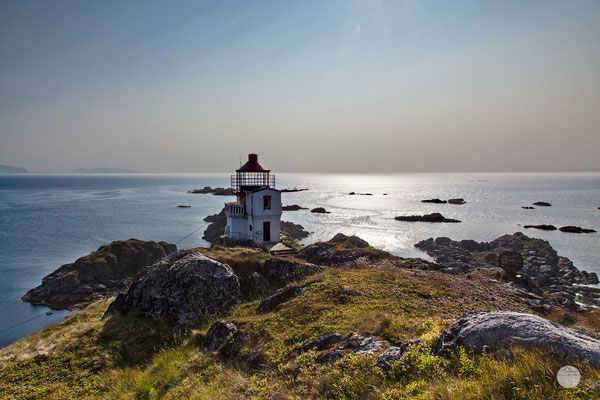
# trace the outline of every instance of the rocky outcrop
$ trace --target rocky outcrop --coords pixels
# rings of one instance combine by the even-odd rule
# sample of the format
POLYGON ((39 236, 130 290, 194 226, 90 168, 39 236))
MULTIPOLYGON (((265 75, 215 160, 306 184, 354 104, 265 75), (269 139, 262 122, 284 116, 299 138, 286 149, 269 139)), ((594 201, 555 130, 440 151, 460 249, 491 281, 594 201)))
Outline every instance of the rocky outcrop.
POLYGON ((551 205, 550 203, 544 202, 537 202, 532 204, 535 206, 550 207, 551 205))
POLYGON ((176 245, 165 242, 144 241, 136 239, 131 239, 123 241, 116 241, 101 247, 89 255, 79 258, 73 263, 64 265, 42 279, 42 284, 26 293, 22 299, 33 304, 41 304, 60 309, 69 309, 81 307, 98 300, 114 296, 127 290, 136 274, 155 262, 176 250, 176 245))
POLYGON ((525 209, 535 209, 535 207, 529 206, 523 206, 520 208, 525 209))
POLYGON ((294 239, 301 240, 309 236, 310 233, 304 229, 302 225, 286 221, 280 221, 280 228, 281 232, 286 233, 294 239))
POLYGON ((560 357, 567 359, 577 359, 589 363, 596 368, 600 367, 600 341, 582 332, 570 329, 534 315, 507 311, 483 311, 467 313, 451 325, 449 329, 443 333, 434 349, 434 353, 443 354, 449 350, 458 346, 469 347, 477 351, 488 351, 505 353, 509 351, 511 346, 516 345, 527 347, 534 347, 556 352, 560 357))
POLYGON ((389 253, 379 250, 374 249, 364 240, 355 236, 347 236, 341 233, 337 233, 330 241, 324 242, 318 242, 305 247, 297 253, 297 257, 318 265, 324 265, 335 266, 350 262, 362 257, 373 259, 379 259, 389 257, 389 253))
POLYGON ((106 316, 117 312, 124 314, 131 312, 141 312, 143 316, 157 320, 163 320, 170 324, 186 324, 228 308, 241 298, 239 279, 227 265, 198 253, 187 253, 183 251, 179 251, 160 260, 142 274, 138 275, 125 294, 120 294, 109 307, 106 316))
POLYGON ((331 213, 325 209, 326 208, 320 207, 318 207, 311 210, 312 213, 318 213, 322 214, 331 213))
POLYGON ((225 207, 219 213, 208 216, 204 218, 204 221, 210 222, 203 233, 203 239, 210 242, 214 242, 220 238, 224 234, 227 223, 227 218, 225 214, 225 207))
POLYGON ((356 195, 371 196, 374 194, 370 193, 364 193, 350 192, 349 195, 356 195))
POLYGON ((597 232, 593 229, 589 229, 583 228, 576 226, 564 226, 558 229, 562 232, 577 233, 594 233, 597 232))
POLYGON ((221 196, 234 196, 235 194, 231 188, 212 188, 209 186, 205 186, 204 188, 200 189, 195 189, 188 191, 188 193, 197 194, 211 194, 221 196))
POLYGON ((292 352, 296 354, 304 352, 314 349, 320 353, 317 357, 317 362, 324 364, 332 363, 349 354, 358 355, 370 355, 379 353, 384 345, 383 341, 371 336, 364 337, 352 334, 344 335, 337 333, 328 333, 301 345, 292 352))
POLYGON ((541 225, 524 225, 525 230, 526 229, 530 229, 531 228, 540 230, 553 231, 557 230, 557 228, 553 225, 539 224, 541 225))
POLYGON ((301 280, 324 270, 324 267, 309 263, 301 263, 291 259, 279 258, 273 258, 266 260, 261 269, 261 274, 277 287, 280 287, 292 282, 301 280))
POLYGON ((303 285, 299 286, 287 286, 277 290, 274 294, 260 302, 257 308, 257 314, 273 311, 279 308, 279 306, 298 296, 302 294, 307 290, 310 285, 303 285))
POLYGON ((452 219, 444 217, 441 213, 434 213, 430 214, 421 216, 417 215, 409 216, 399 216, 395 217, 395 220, 406 222, 417 222, 440 223, 457 223, 461 222, 460 220, 452 219))
POLYGON ((296 204, 293 205, 288 205, 282 206, 282 211, 297 211, 303 209, 308 209, 300 206, 296 204))
MULTIPOLYGON (((433 256, 443 272, 447 272, 446 268, 468 267, 489 268, 499 268, 499 255, 507 250, 519 253, 523 259, 523 267, 511 282, 514 286, 537 295, 547 294, 554 304, 570 309, 578 309, 575 299, 579 289, 578 285, 598 283, 598 278, 596 274, 578 270, 568 258, 559 256, 549 243, 540 239, 530 238, 519 232, 512 235, 504 235, 490 242, 477 242, 470 240, 454 241, 445 237, 435 239, 431 238, 418 243, 414 246, 433 256)), ((585 303, 586 298, 578 299, 579 303, 585 303)))

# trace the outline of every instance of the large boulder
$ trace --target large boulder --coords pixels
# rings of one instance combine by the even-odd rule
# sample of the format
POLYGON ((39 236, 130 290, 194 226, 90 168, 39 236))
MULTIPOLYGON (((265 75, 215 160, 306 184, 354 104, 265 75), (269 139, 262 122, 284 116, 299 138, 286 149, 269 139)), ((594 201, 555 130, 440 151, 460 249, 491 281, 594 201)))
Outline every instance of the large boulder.
POLYGON ((477 351, 487 350, 494 352, 509 352, 511 346, 516 345, 527 347, 534 347, 554 351, 561 357, 586 361, 596 368, 600 367, 600 341, 582 332, 565 327, 535 315, 504 311, 482 311, 480 312, 471 312, 464 315, 442 334, 434 350, 436 354, 444 353, 448 350, 460 346, 469 347, 477 351))
POLYGON ((317 361, 322 364, 329 364, 334 362, 349 354, 356 355, 370 355, 379 353, 384 345, 384 341, 371 336, 366 337, 352 334, 345 335, 337 333, 328 333, 316 338, 301 345, 291 352, 296 354, 308 351, 313 349, 318 352, 317 361))
POLYGON ((97 250, 86 256, 79 258, 73 263, 64 265, 42 279, 42 285, 28 291, 21 299, 34 304, 41 304, 60 309, 70 309, 82 307, 92 302, 122 293, 127 290, 136 274, 177 249, 176 245, 165 242, 144 241, 132 238, 124 241, 117 241, 102 246, 97 250))
POLYGON ((186 324, 230 307, 241 297, 240 284, 238 279, 229 266, 196 252, 190 253, 180 251, 164 258, 136 278, 126 294, 120 294, 107 310, 107 315, 118 311, 124 314, 137 310, 147 317, 158 320, 163 320, 171 324, 186 324))

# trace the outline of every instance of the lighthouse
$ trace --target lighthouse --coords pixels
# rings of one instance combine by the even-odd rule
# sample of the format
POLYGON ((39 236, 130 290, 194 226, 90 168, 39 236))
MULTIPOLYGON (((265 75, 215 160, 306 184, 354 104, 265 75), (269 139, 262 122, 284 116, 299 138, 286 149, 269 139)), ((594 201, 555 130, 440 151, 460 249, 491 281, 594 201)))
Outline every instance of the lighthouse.
POLYGON ((275 177, 270 170, 266 169, 259 163, 257 154, 249 154, 247 162, 237 170, 235 175, 231 175, 231 187, 237 198, 235 202, 225 203, 225 212, 227 219, 227 224, 225 228, 225 234, 229 239, 244 240, 252 240, 259 243, 278 243, 280 238, 280 220, 282 212, 281 205, 281 191, 275 189, 275 177))

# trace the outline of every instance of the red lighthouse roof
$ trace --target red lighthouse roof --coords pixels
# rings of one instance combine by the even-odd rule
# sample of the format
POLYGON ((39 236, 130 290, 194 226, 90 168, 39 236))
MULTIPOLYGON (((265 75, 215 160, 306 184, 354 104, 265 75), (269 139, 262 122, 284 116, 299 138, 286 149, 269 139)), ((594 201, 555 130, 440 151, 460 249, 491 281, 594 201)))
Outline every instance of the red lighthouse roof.
POLYGON ((258 161, 258 155, 253 153, 248 155, 248 161, 242 166, 238 169, 237 168, 236 172, 270 172, 270 170, 263 168, 259 162, 258 161))

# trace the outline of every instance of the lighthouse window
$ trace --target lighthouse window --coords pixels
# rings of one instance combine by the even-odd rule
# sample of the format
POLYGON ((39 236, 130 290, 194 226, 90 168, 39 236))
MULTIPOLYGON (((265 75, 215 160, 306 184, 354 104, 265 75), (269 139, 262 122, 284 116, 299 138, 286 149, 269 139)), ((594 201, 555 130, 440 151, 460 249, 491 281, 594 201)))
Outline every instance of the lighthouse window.
POLYGON ((253 227, 252 229, 252 225, 249 225, 249 231, 252 231, 253 227))
POLYGON ((263 199, 264 210, 270 210, 271 208, 271 196, 264 196, 263 199))

